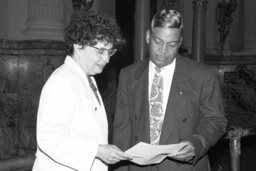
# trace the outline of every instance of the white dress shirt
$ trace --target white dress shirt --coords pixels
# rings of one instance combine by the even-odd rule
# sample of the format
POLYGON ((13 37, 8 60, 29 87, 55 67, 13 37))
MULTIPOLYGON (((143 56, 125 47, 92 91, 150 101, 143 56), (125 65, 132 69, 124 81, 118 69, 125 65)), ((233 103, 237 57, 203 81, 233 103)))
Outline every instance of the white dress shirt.
MULTIPOLYGON (((171 87, 173 77, 176 64, 176 57, 173 62, 170 64, 166 66, 161 68, 161 74, 163 78, 163 111, 165 115, 165 113, 167 104, 171 87)), ((156 72, 156 68, 155 70, 156 65, 150 60, 149 65, 149 82, 148 86, 149 93, 148 91, 149 96, 150 96, 151 89, 154 76, 156 72)), ((148 97, 149 100, 150 98, 151 97, 148 97)))

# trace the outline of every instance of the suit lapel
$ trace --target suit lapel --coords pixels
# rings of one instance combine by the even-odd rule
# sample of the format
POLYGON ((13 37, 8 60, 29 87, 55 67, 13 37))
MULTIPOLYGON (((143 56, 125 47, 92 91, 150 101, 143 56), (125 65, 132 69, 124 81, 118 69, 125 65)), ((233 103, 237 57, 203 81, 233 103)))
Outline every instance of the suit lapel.
POLYGON ((135 80, 132 84, 132 90, 131 92, 135 93, 131 96, 133 97, 132 99, 134 104, 134 113, 135 117, 137 117, 137 130, 138 135, 142 141, 150 143, 150 139, 149 130, 150 132, 149 125, 149 112, 148 93, 148 65, 149 61, 145 60, 135 73, 135 80))
POLYGON ((180 141, 178 140, 172 139, 172 142, 168 141, 170 137, 177 127, 178 121, 176 116, 181 114, 179 112, 182 105, 182 89, 184 82, 190 78, 189 73, 187 70, 187 67, 182 56, 177 56, 176 61, 176 65, 174 73, 170 92, 167 104, 164 121, 161 134, 160 143, 161 144, 174 143, 178 143, 174 141, 180 141))

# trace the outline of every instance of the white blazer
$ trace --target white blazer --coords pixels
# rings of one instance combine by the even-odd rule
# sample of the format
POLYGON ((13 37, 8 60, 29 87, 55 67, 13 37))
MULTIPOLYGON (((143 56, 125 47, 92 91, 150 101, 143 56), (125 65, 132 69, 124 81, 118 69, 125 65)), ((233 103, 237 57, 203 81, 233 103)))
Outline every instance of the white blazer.
MULTIPOLYGON (((46 155, 37 148, 36 159, 33 167, 33 171, 70 171, 74 169, 81 171, 107 171, 107 165, 95 158, 99 144, 107 144, 108 134, 108 124, 105 109, 100 94, 98 93, 101 102, 101 106, 98 102, 89 85, 86 75, 80 67, 71 57, 67 56, 63 65, 53 72, 43 88, 40 99, 37 120, 37 138, 38 146, 48 155, 46 155), (62 166, 64 165, 69 167, 62 166)), ((93 80, 95 84, 94 77, 93 80)))

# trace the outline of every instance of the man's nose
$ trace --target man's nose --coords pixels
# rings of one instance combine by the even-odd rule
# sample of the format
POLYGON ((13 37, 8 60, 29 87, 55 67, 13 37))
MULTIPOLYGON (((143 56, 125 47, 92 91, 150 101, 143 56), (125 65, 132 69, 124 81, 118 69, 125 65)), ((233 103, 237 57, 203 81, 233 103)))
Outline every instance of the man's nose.
POLYGON ((161 47, 160 49, 161 53, 165 54, 167 50, 167 44, 165 42, 161 47))

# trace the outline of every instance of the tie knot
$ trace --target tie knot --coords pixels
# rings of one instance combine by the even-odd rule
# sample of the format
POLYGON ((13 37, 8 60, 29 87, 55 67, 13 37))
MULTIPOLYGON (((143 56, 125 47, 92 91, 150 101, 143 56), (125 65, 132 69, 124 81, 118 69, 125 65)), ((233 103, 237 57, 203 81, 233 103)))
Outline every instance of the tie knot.
POLYGON ((156 66, 155 69, 156 69, 156 73, 159 74, 161 72, 161 68, 156 66))

